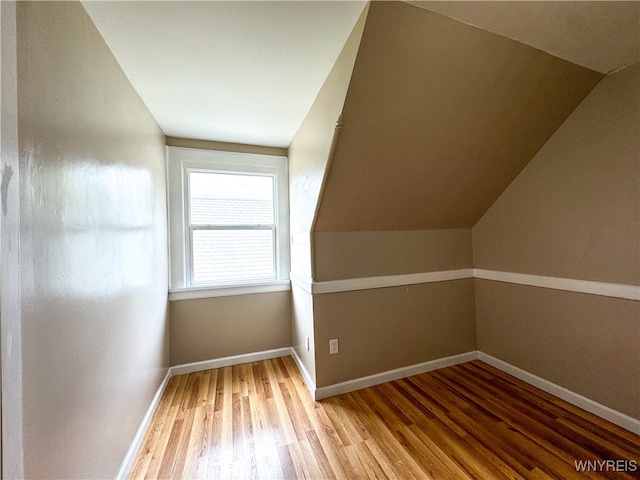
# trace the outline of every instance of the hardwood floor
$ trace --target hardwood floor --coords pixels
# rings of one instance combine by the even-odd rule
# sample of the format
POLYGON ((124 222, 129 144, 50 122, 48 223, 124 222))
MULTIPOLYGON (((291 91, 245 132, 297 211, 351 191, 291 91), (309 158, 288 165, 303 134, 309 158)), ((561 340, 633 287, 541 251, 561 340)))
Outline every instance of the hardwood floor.
POLYGON ((623 479, 640 478, 640 437, 601 419, 478 361, 470 362, 320 401, 313 402, 291 357, 276 359, 173 377, 164 394, 129 478, 310 479, 365 479, 369 478, 424 479, 596 479, 600 478, 623 479), (589 464, 603 471, 577 472, 575 461, 620 460, 617 464, 589 464))

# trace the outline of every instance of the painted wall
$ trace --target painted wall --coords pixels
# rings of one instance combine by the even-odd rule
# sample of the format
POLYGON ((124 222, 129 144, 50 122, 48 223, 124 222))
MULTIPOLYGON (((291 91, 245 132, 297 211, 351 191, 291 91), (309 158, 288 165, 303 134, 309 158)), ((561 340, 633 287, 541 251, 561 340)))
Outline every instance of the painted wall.
POLYGON ((280 156, 287 156, 287 149, 283 148, 261 146, 233 143, 222 142, 171 137, 167 136, 165 139, 167 146, 190 148, 198 148, 208 150, 226 151, 230 152, 245 153, 280 156))
MULTIPOLYGON (((289 167, 290 220, 292 241, 291 246, 291 261, 292 279, 299 277, 309 282, 313 277, 311 232, 325 175, 336 133, 336 125, 341 114, 345 98, 368 10, 367 5, 355 26, 336 62, 288 149, 289 167)), ((297 285, 292 286, 292 345, 312 381, 315 379, 315 361, 313 299, 311 294, 297 285), (306 337, 310 338, 311 348, 306 350, 306 337)))
POLYGON ((314 296, 292 281, 292 345, 299 360, 302 367, 306 372, 302 372, 314 383, 316 379, 316 339, 313 308, 314 296), (309 336, 309 350, 306 349, 306 337, 309 336))
POLYGON ((605 74, 625 65, 640 62, 640 49, 638 43, 640 36, 640 3, 627 1, 603 2, 538 2, 534 1, 505 3, 488 1, 474 2, 409 0, 408 3, 484 29, 529 45, 534 45, 539 49, 561 58, 569 58, 574 63, 605 74))
MULTIPOLYGON (((473 229, 474 264, 476 268, 634 285, 640 285, 640 120, 640 63, 604 78, 537 154, 531 162, 506 190, 473 229)), ((513 285, 485 280, 476 280, 478 346, 480 350, 631 416, 640 417, 640 302, 513 285)))
POLYGON ((291 291, 282 292, 242 295, 175 301, 170 301, 170 357, 171 365, 176 365, 291 346, 291 291))
POLYGON ((478 346, 479 350, 627 415, 640 419, 640 381, 640 302, 614 298, 475 279, 478 346))
POLYGON ((343 49, 288 149, 289 166, 291 235, 302 239, 292 243, 292 272, 310 278, 312 274, 310 245, 307 239, 313 223, 322 185, 330 155, 336 125, 341 113, 369 7, 365 7, 364 11, 356 24, 343 49))
POLYGON ((0 63, 0 86, 1 90, 0 115, 1 164, 0 199, 0 313, 1 389, 2 425, 0 429, 2 435, 1 456, 0 466, 2 479, 24 478, 23 470, 22 355, 20 264, 19 244, 20 240, 20 223, 19 158, 17 92, 16 6, 14 1, 2 1, 0 5, 0 63))
POLYGON ((471 229, 454 229, 452 230, 424 230, 369 232, 314 232, 314 250, 317 281, 429 272, 472 268, 471 229))
MULTIPOLYGON (((476 337, 473 280, 468 279, 397 287, 314 295, 313 302, 315 329, 317 386, 320 387, 448 356, 476 350, 476 337), (329 341, 338 337, 340 348, 339 354, 329 355, 329 341)), ((453 230, 426 230, 383 232, 318 232, 314 234, 317 281, 407 274, 472 268, 471 229, 453 230)))
POLYGON ((316 385, 320 387, 448 356, 476 350, 476 340, 473 279, 451 281, 338 293, 314 295, 314 313, 316 329, 316 385), (339 354, 329 355, 329 342, 331 338, 339 338, 339 354))
POLYGON ((487 32, 402 2, 371 2, 344 108, 344 123, 322 197, 315 232, 413 230, 471 228, 507 186, 600 79, 602 75, 501 36, 487 32))
POLYGON ((24 473, 27 478, 113 478, 168 367, 166 207, 164 137, 79 2, 17 2, 18 90, 18 126, 20 157, 22 313, 24 440, 24 473))

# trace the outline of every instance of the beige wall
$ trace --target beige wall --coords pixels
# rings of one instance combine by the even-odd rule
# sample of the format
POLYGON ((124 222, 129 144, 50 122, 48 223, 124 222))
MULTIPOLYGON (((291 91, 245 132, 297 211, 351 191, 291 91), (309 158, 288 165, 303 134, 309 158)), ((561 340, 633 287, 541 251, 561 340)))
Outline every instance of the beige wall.
POLYGON ((476 268, 491 269, 616 283, 640 285, 640 249, 638 237, 640 230, 640 100, 639 63, 620 72, 606 77, 556 133, 473 229, 474 264, 476 268))
POLYGON ((640 62, 640 3, 632 1, 595 2, 589 1, 527 1, 523 2, 477 1, 471 2, 410 0, 406 2, 438 13, 521 42, 561 58, 570 59, 574 63, 605 74, 622 66, 640 62))
MULTIPOLYGON (((289 169, 290 216, 292 241, 291 246, 291 270, 294 276, 300 277, 307 281, 313 278, 311 232, 336 130, 337 122, 340 116, 369 7, 365 7, 349 38, 288 149, 289 169)), ((313 298, 311 294, 294 284, 292 288, 292 345, 313 382, 316 374, 314 331, 313 298), (306 349, 306 337, 310 337, 310 350, 306 349)))
MULTIPOLYGON (((311 298, 315 344, 316 386, 321 387, 447 356, 476 350, 476 342, 473 279, 315 295, 311 298), (339 339, 340 351, 337 355, 329 355, 329 341, 332 337, 339 339)), ((471 229, 453 230, 374 232, 314 232, 315 280, 322 281, 472 268, 471 229)), ((303 341, 300 334, 298 344, 303 341)))
POLYGON ((260 146, 243 144, 232 143, 211 141, 205 140, 187 139, 167 136, 165 139, 167 146, 190 148, 196 148, 208 150, 213 150, 231 152, 258 154, 267 155, 286 156, 288 151, 284 148, 260 146))
POLYGON ((316 346, 316 384, 321 387, 435 359, 476 350, 473 279, 318 295, 314 295, 314 307, 316 346), (329 355, 329 340, 333 338, 339 338, 339 354, 329 355))
POLYGON ((303 367, 309 376, 311 381, 315 382, 316 375, 315 349, 316 351, 315 339, 313 305, 314 297, 304 289, 294 283, 292 286, 292 345, 303 367), (306 337, 309 336, 309 350, 306 349, 306 337))
POLYGON ((640 302, 599 296, 475 279, 478 346, 481 351, 611 408, 636 418, 640 418, 640 302))
POLYGON ((166 209, 165 200, 164 136, 135 92, 79 2, 17 2, 18 47, 18 126, 20 155, 22 314, 24 441, 25 478, 114 478, 168 366, 166 209))
POLYGON ((20 250, 14 247, 20 243, 20 212, 18 118, 17 94, 16 29, 16 7, 14 1, 2 1, 0 5, 0 75, 1 100, 0 105, 1 172, 0 219, 0 310, 1 396, 0 405, 3 411, 0 415, 2 440, 0 468, 4 478, 23 478, 22 369, 20 259, 20 250))
MULTIPOLYGON (((368 8, 365 8, 338 58, 288 149, 291 233, 294 237, 308 235, 311 230, 334 136, 336 124, 341 113, 365 22, 368 8)), ((292 245, 292 271, 310 277, 312 273, 310 244, 303 242, 292 245)))
POLYGON ((315 231, 369 231, 471 228, 507 186, 600 79, 602 75, 511 40, 401 2, 376 1, 371 4, 344 107, 344 123, 321 202, 315 231))
MULTIPOLYGON (((477 268, 624 284, 640 285, 640 96, 640 63, 604 78, 601 82, 558 130, 473 229, 474 264, 477 268)), ((640 302, 476 280, 478 346, 481 350, 628 415, 640 417, 640 302)))
POLYGON ((291 346, 291 294, 287 291, 280 292, 208 298, 203 299, 175 301, 170 301, 171 365, 176 365, 262 351, 291 346))
POLYGON ((382 232, 314 232, 315 277, 317 281, 390 275, 395 275, 472 268, 471 229, 460 229, 456 230, 425 230, 382 232))

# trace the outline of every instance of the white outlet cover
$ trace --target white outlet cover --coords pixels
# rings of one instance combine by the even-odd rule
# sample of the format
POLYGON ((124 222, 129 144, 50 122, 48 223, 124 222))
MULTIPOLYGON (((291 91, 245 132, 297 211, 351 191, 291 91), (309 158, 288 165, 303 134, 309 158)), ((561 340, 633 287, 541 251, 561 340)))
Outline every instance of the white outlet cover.
POLYGON ((330 354, 337 354, 339 350, 338 343, 338 339, 331 339, 330 342, 330 354))

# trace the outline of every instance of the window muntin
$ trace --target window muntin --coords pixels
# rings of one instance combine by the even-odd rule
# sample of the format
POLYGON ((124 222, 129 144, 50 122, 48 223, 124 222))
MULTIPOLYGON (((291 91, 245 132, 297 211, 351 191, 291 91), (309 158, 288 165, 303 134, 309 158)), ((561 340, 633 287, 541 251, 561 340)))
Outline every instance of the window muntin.
POLYGON ((168 162, 171 268, 171 291, 176 292, 181 290, 269 284, 288 281, 289 261, 288 202, 286 157, 222 152, 173 147, 168 147, 168 162))

